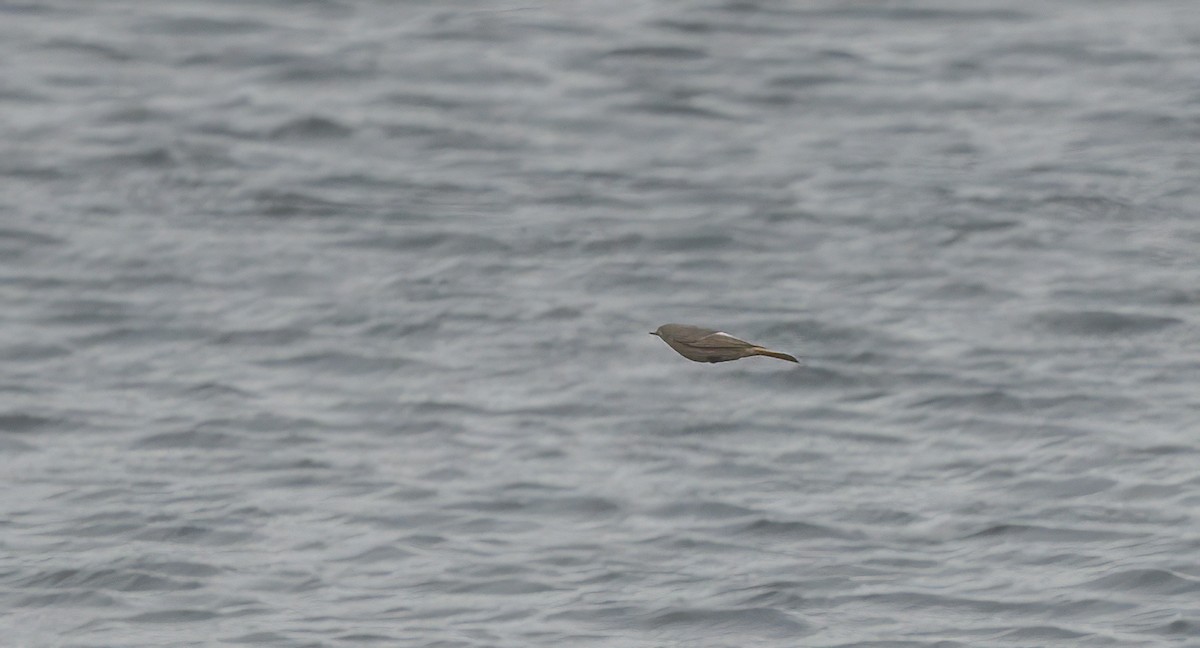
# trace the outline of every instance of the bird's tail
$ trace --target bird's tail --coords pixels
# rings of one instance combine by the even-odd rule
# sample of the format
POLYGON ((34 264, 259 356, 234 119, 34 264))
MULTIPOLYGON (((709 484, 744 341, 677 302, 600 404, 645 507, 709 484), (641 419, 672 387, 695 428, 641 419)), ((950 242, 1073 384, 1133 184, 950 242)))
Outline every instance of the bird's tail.
POLYGON ((752 349, 753 355, 758 355, 771 357, 796 363, 800 362, 793 356, 785 353, 774 351, 761 347, 755 347, 752 349))

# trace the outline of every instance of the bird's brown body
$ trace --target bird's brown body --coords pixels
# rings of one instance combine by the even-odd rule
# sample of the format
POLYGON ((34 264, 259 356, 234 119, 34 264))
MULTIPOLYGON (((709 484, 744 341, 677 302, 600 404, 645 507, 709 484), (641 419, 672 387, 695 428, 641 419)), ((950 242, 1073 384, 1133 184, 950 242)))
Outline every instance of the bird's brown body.
POLYGON ((793 362, 799 362, 796 358, 788 354, 770 350, 733 337, 724 332, 681 324, 664 324, 651 334, 659 337, 682 356, 693 361, 714 363, 729 361, 751 356, 765 356, 793 362))

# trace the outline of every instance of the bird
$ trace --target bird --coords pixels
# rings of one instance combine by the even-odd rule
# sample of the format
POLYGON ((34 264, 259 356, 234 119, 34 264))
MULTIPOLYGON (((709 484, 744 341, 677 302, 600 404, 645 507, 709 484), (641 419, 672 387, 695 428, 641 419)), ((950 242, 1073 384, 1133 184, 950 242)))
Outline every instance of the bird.
POLYGON ((724 332, 690 325, 670 323, 661 326, 649 334, 658 336, 669 346, 685 358, 698 362, 715 363, 729 361, 751 356, 765 356, 797 363, 800 362, 794 356, 762 347, 736 338, 724 332))

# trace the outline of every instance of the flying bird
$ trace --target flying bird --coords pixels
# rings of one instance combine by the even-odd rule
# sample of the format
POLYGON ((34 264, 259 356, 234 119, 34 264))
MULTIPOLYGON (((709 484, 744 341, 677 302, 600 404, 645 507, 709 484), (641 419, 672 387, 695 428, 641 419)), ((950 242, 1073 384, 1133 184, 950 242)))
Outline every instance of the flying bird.
POLYGON ((798 363, 799 361, 792 355, 775 351, 737 339, 724 332, 694 326, 679 324, 665 324, 649 334, 659 337, 682 356, 693 361, 714 363, 729 361, 751 356, 765 356, 798 363))

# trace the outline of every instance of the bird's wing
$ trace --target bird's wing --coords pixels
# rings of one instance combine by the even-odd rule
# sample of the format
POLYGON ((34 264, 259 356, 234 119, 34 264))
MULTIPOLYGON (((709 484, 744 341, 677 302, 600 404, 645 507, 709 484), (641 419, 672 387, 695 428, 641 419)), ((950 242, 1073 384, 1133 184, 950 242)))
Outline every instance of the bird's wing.
POLYGON ((701 348, 744 348, 754 346, 748 342, 735 338, 724 332, 715 332, 698 339, 691 343, 693 346, 701 348))

